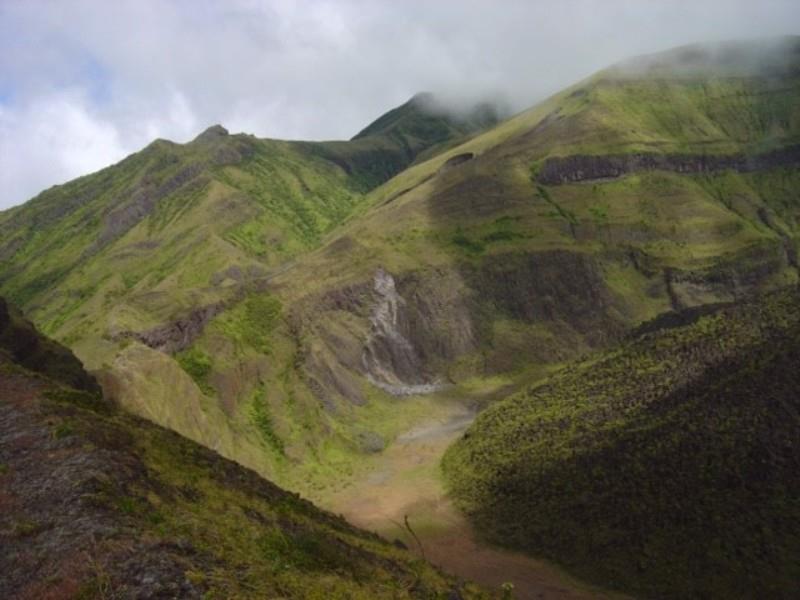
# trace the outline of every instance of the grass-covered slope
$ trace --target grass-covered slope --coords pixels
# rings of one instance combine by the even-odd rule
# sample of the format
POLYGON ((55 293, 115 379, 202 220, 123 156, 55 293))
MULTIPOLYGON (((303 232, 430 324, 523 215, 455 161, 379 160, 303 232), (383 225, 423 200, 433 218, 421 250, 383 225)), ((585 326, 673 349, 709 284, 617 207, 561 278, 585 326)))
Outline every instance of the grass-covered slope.
POLYGON ((401 411, 372 381, 391 391, 420 391, 440 383, 515 372, 534 364, 560 362, 618 339, 625 330, 666 310, 730 300, 797 280, 798 188, 797 148, 799 89, 795 40, 781 40, 755 64, 748 44, 722 67, 700 52, 701 69, 670 68, 606 70, 479 135, 474 130, 487 122, 479 113, 457 118, 432 111, 424 95, 387 114, 350 141, 313 144, 259 140, 213 128, 186 146, 158 142, 114 167, 48 191, 26 205, 0 215, 0 291, 15 299, 47 333, 68 344, 101 378, 105 391, 130 408, 285 483, 293 477, 306 486, 309 472, 331 482, 354 467, 364 450, 364 439, 391 439, 424 401, 406 403, 401 411))
POLYGON ((462 120, 431 110, 416 98, 397 110, 395 118, 349 142, 286 142, 231 134, 216 125, 191 142, 183 145, 160 140, 111 167, 41 193, 28 203, 0 214, 0 291, 18 305, 48 334, 71 347, 100 378, 107 393, 139 414, 178 431, 252 467, 274 474, 287 455, 305 459, 307 441, 311 445, 328 436, 318 401, 303 386, 294 368, 297 340, 283 309, 283 301, 264 291, 272 275, 317 246, 341 223, 357 214, 367 202, 362 192, 386 180, 425 151, 491 122, 462 120), (207 328, 206 339, 196 341, 207 328))
POLYGON ((416 161, 434 155, 476 133, 490 128, 500 120, 501 110, 490 103, 479 104, 467 110, 455 111, 445 106, 430 93, 422 93, 416 95, 407 102, 381 116, 348 141, 299 143, 300 147, 311 154, 320 156, 340 166, 349 174, 357 188, 366 191, 386 181, 416 161))
POLYGON ((662 318, 616 349, 584 362, 568 365, 542 383, 489 407, 447 454, 443 463, 452 493, 483 534, 493 541, 554 559, 584 578, 647 597, 790 598, 800 581, 800 396, 797 391, 800 385, 800 292, 794 287, 736 305, 662 318))
POLYGON ((348 142, 285 142, 230 134, 221 126, 214 126, 184 146, 160 140, 111 167, 43 192, 28 203, 0 214, 0 289, 59 339, 83 337, 90 324, 80 317, 109 311, 110 296, 117 307, 113 327, 145 324, 185 307, 225 296, 209 288, 264 276, 267 271, 318 245, 325 235, 351 215, 364 201, 362 193, 402 170, 421 152, 493 124, 497 117, 459 119, 429 107, 417 96, 348 142), (137 302, 138 297, 148 294, 161 300, 137 302), (107 298, 105 304, 97 307, 98 296, 107 298))
POLYGON ((16 332, 59 355, 38 353, 37 373, 28 370, 15 358, 20 350, 14 339, 0 338, 0 568, 0 594, 5 598, 220 598, 397 598, 482 597, 481 592, 445 577, 423 561, 373 535, 360 530, 261 479, 257 475, 176 434, 125 413, 103 400, 89 384, 81 391, 72 387, 79 369, 83 383, 92 381, 69 351, 44 338, 3 304, 0 308, 0 323, 12 322, 16 332), (50 358, 58 363, 58 369, 49 369, 50 358), (66 372, 67 361, 74 372, 66 372))
MULTIPOLYGON (((736 300, 751 292, 796 282, 800 175, 800 43, 797 37, 707 48, 699 45, 604 70, 484 133, 413 166, 370 193, 366 213, 344 225, 323 249, 305 257, 277 280, 287 295, 352 289, 355 284, 369 285, 379 267, 393 274, 408 312, 409 335, 420 356, 444 378, 458 378, 465 373, 494 373, 522 368, 531 361, 557 361, 614 340, 620 331, 673 308, 736 300), (678 59, 688 53, 690 69, 678 59)), ((324 324, 341 318, 340 304, 318 321, 324 324)))
POLYGON ((0 285, 9 298, 25 308, 46 330, 62 339, 77 339, 100 329, 133 328, 157 322, 190 306, 226 297, 224 284, 265 275, 266 271, 317 244, 325 232, 342 221, 360 201, 360 195, 350 189, 345 175, 334 165, 302 155, 285 142, 257 139, 243 135, 229 136, 222 128, 212 128, 186 146, 158 141, 114 166, 44 192, 30 202, 0 215, 0 254, 4 267, 0 285))

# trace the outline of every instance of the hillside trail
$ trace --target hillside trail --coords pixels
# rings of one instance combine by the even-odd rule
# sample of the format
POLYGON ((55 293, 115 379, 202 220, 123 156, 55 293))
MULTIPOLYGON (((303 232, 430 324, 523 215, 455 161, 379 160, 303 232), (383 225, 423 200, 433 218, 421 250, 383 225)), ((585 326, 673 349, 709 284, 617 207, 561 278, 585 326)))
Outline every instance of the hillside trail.
POLYGON ((520 600, 557 600, 618 599, 622 596, 596 590, 571 578, 551 564, 517 553, 490 546, 480 541, 468 523, 445 493, 440 471, 440 460, 448 446, 458 438, 475 418, 476 412, 465 403, 443 398, 449 409, 443 417, 423 420, 397 438, 378 458, 370 472, 330 499, 327 508, 341 514, 355 525, 378 533, 389 539, 399 539, 410 549, 445 570, 464 579, 473 581, 498 592, 502 584, 509 582, 514 585, 513 597, 520 600), (414 540, 403 524, 406 516, 419 541, 414 540))

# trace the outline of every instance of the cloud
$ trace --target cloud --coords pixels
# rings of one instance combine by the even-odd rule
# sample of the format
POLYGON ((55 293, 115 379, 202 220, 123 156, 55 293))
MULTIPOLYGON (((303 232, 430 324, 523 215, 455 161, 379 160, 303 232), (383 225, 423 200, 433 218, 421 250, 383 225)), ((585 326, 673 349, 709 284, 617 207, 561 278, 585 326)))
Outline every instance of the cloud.
POLYGON ((0 105, 0 163, 2 167, 2 196, 0 202, 12 203, 29 197, 45 182, 62 181, 93 170, 122 158, 125 154, 118 132, 114 125, 92 114, 82 93, 65 90, 60 92, 36 98, 33 102, 15 110, 7 110, 0 105))
POLYGON ((604 66, 630 56, 697 41, 794 33, 786 28, 800 22, 800 5, 794 0, 585 0, 425 1, 333 0, 275 1, 145 0, 110 2, 83 0, 7 0, 0 4, 0 197, 0 208, 22 202, 43 188, 105 166, 138 149, 157 136, 184 142, 212 123, 266 137, 317 139, 348 138, 376 117, 421 90, 431 90, 453 101, 501 93, 517 111, 604 66))

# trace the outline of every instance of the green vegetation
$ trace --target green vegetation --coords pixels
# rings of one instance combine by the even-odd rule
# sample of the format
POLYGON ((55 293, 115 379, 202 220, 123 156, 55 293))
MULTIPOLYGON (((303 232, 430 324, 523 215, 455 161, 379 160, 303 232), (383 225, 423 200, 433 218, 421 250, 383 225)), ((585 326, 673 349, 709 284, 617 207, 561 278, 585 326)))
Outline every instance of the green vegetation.
MULTIPOLYGON (((488 594, 448 578, 422 560, 277 487, 248 470, 183 437, 121 411, 97 411, 71 401, 82 392, 64 393, 62 384, 30 372, 0 353, 0 363, 10 368, 0 371, 4 420, 0 433, 3 450, 12 448, 8 440, 25 438, 24 451, 9 451, 1 469, 4 497, 11 500, 0 516, 0 542, 5 550, 0 561, 0 587, 14 598, 35 589, 37 597, 68 593, 77 597, 143 596, 154 593, 211 598, 261 598, 274 597, 306 599, 442 598, 454 595, 464 598, 487 598, 488 594), (36 562, 21 559, 25 552, 36 553, 36 562), (47 456, 46 462, 30 458, 47 456), (52 443, 61 444, 54 453, 52 443)), ((42 339, 40 345, 57 345, 42 339)))
MULTIPOLYGON (((800 173, 795 162, 754 163, 758 168, 691 172, 641 169, 592 181, 542 185, 537 178, 555 157, 658 155, 721 156, 791 150, 800 138, 800 81, 796 68, 755 73, 746 59, 743 71, 735 64, 691 72, 606 70, 490 129, 491 118, 459 120, 430 110, 419 98, 382 117, 351 141, 312 143, 262 140, 213 128, 188 145, 157 141, 113 167, 46 191, 23 206, 0 214, 0 292, 16 299, 42 329, 71 347, 125 408, 186 435, 275 480, 321 499, 363 469, 365 440, 373 433, 389 443, 414 416, 434 409, 431 399, 392 399, 364 378, 362 352, 373 330, 374 276, 379 267, 395 277, 404 332, 433 380, 512 381, 617 343, 627 330, 670 309, 729 302, 797 281, 800 173), (456 155, 473 156, 458 166, 442 167, 456 155), (175 356, 153 348, 182 348, 175 356)), ((248 537, 233 562, 246 563, 245 551, 257 555, 260 546, 248 537)), ((34 359, 45 369, 56 362, 34 359)))
POLYGON ((178 363, 181 367, 195 382, 198 386, 205 394, 212 395, 216 392, 209 382, 208 379, 212 371, 212 367, 211 358, 201 350, 194 347, 179 354, 175 357, 178 363))
POLYGON ((273 296, 252 296, 245 301, 244 308, 248 326, 246 340, 254 347, 262 351, 268 351, 269 347, 267 341, 275 327, 281 314, 281 301, 273 296))
POLYGON ((542 186, 537 186, 538 197, 544 200, 554 208, 555 212, 554 216, 558 216, 564 219, 572 226, 578 225, 578 221, 574 214, 564 208, 554 200, 546 188, 542 186))
POLYGON ((283 442, 279 436, 274 431, 273 419, 270 413, 270 409, 266 397, 266 390, 263 385, 259 385, 255 391, 251 411, 251 417, 254 423, 267 446, 271 448, 279 454, 283 454, 285 450, 283 442))
POLYGON ((793 441, 800 427, 796 390, 800 379, 794 365, 800 356, 800 290, 791 287, 736 306, 671 315, 643 327, 640 333, 619 348, 562 369, 547 379, 488 408, 445 456, 444 467, 452 493, 483 534, 496 543, 532 552, 560 562, 581 577, 648 597, 783 597, 791 594, 800 573, 800 546, 798 534, 800 481, 795 466, 800 457, 793 441))
POLYGON ((460 228, 452 237, 452 243, 470 253, 479 254, 483 252, 485 248, 485 244, 481 241, 477 240, 473 240, 466 236, 460 228))

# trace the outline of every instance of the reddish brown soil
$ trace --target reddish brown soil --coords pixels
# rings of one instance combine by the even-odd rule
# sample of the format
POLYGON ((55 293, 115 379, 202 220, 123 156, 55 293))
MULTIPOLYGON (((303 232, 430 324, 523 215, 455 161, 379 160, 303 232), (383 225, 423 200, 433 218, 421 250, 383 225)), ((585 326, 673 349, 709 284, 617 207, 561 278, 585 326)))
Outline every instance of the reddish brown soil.
POLYGON ((448 420, 425 422, 400 437, 384 451, 380 465, 367 476, 330 501, 331 509, 342 514, 355 525, 375 531, 391 539, 397 539, 438 566, 456 575, 496 590, 506 582, 514 584, 514 597, 518 599, 577 600, 616 598, 621 596, 592 589, 570 578, 556 567, 543 561, 485 544, 478 540, 469 524, 453 505, 444 492, 438 466, 441 457, 448 446, 461 434, 471 421, 469 412, 455 404, 451 416, 448 420), (421 548, 403 525, 406 515, 421 544, 421 548))

